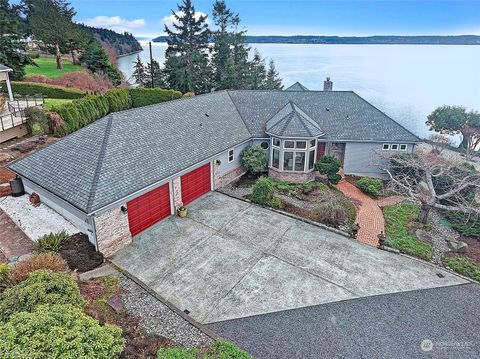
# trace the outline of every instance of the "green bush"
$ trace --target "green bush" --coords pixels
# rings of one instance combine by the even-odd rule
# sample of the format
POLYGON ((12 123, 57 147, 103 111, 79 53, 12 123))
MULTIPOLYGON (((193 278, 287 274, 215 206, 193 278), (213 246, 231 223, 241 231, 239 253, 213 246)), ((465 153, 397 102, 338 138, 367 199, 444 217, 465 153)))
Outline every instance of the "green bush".
POLYGON ((341 176, 337 173, 340 169, 341 165, 340 161, 334 156, 323 156, 320 161, 315 164, 315 169, 322 174, 326 175, 329 181, 333 184, 337 184, 341 180, 341 176))
POLYGON ((116 112, 126 110, 132 108, 132 101, 128 89, 114 89, 106 92, 104 96, 107 100, 109 105, 109 112, 116 112))
POLYGON ((267 170, 268 161, 267 156, 264 150, 259 146, 250 146, 244 148, 241 153, 240 157, 241 159, 241 163, 243 167, 248 173, 252 175, 257 176, 266 172, 267 170))
POLYGON ((357 185, 362 191, 363 192, 370 196, 374 198, 378 198, 381 193, 383 189, 383 182, 381 179, 375 178, 366 177, 362 177, 358 182, 357 180, 357 185))
POLYGON ((68 304, 80 307, 85 303, 74 279, 68 274, 55 273, 45 270, 38 270, 31 273, 27 279, 14 286, 7 289, 0 295, 0 322, 6 322, 10 316, 16 313, 24 311, 30 312, 34 310, 36 306, 44 304, 68 304))
POLYGON ((476 263, 465 256, 461 255, 455 256, 447 256, 449 255, 443 257, 443 264, 458 273, 475 280, 480 282, 480 267, 476 263))
POLYGON ((31 51, 27 53, 28 56, 33 59, 36 59, 40 57, 40 53, 37 51, 31 51))
MULTIPOLYGON (((70 88, 48 84, 32 82, 24 82, 15 81, 11 82, 13 91, 15 94, 28 95, 37 95, 41 94, 50 98, 67 99, 77 99, 82 97, 86 95, 86 93, 80 90, 74 88, 70 88)), ((2 90, 6 91, 2 86, 2 90)))
POLYGON ((98 41, 93 40, 85 50, 80 57, 79 60, 86 65, 89 70, 95 73, 104 74, 109 78, 113 85, 117 86, 121 84, 121 77, 118 71, 112 64, 109 59, 107 54, 98 41))
POLYGON ((32 107, 25 109, 25 115, 27 118, 27 126, 31 134, 36 135, 42 135, 51 133, 50 126, 50 113, 42 107, 32 107))
POLYGON ((461 212, 455 211, 448 211, 446 215, 452 227, 463 236, 480 238, 480 215, 476 214, 466 214, 461 212))
POLYGON ((270 205, 273 198, 274 188, 272 183, 269 178, 265 177, 260 177, 256 182, 252 188, 251 202, 262 205, 270 205))
POLYGON ((59 231, 61 232, 47 234, 38 239, 36 247, 36 251, 41 252, 59 252, 61 245, 71 237, 64 231, 59 231))
POLYGON ((6 263, 0 263, 0 283, 4 282, 9 278, 10 268, 8 264, 6 263))
POLYGON ((79 99, 75 100, 70 103, 67 103, 53 108, 53 111, 58 113, 62 118, 66 125, 61 129, 57 131, 56 135, 64 135, 75 131, 105 116, 109 113, 109 102, 105 96, 97 95, 89 95, 79 99))
POLYGON ((107 324, 101 326, 98 321, 88 316, 79 308, 74 306, 56 304, 51 306, 45 305, 37 306, 33 312, 21 312, 13 315, 9 321, 0 327, 0 353, 9 353, 9 358, 26 358, 33 359, 54 358, 105 359, 118 358, 124 348, 125 342, 122 336, 122 331, 119 327, 107 324))
POLYGON ((132 101, 132 107, 136 108, 137 107, 145 106, 164 102, 172 100, 182 98, 182 93, 178 91, 172 90, 159 89, 155 88, 154 89, 144 88, 133 88, 128 90, 132 101))
POLYGON ((431 260, 433 252, 433 248, 431 244, 425 243, 418 240, 414 233, 410 232, 407 226, 409 222, 415 222, 419 213, 419 206, 406 202, 405 202, 394 205, 382 207, 386 223, 385 228, 387 239, 386 243, 389 246, 397 249, 404 253, 427 260, 431 260))
POLYGON ((209 351, 203 354, 196 348, 191 349, 179 348, 160 348, 157 353, 157 358, 160 359, 253 359, 248 353, 242 350, 232 343, 220 340, 216 340, 209 351))

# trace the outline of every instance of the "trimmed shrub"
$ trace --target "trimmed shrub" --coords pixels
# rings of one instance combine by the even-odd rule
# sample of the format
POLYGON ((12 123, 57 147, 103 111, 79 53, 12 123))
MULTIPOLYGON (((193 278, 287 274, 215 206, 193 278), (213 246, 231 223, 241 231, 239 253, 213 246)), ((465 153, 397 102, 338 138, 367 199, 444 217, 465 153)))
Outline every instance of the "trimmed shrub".
POLYGON ((35 249, 39 252, 59 252, 61 245, 71 237, 65 231, 61 231, 56 233, 52 233, 42 236, 38 241, 35 249))
POLYGON ((340 162, 336 157, 332 156, 323 156, 320 161, 315 164, 315 169, 322 174, 326 175, 329 181, 333 184, 337 184, 341 180, 341 176, 337 173, 341 166, 340 162))
POLYGON ((13 315, 7 323, 0 326, 0 353, 10 353, 10 357, 38 359, 43 358, 97 358, 105 359, 118 358, 126 343, 122 337, 122 331, 119 327, 107 324, 101 326, 98 321, 85 314, 80 308, 69 305, 57 305, 39 305, 32 313, 22 312, 13 315))
POLYGON ((153 88, 154 89, 144 88, 134 88, 128 90, 132 101, 132 107, 136 108, 137 107, 145 106, 164 102, 172 100, 182 98, 182 93, 178 91, 153 88))
POLYGON ((74 279, 68 274, 55 273, 45 270, 38 270, 31 273, 26 280, 12 287, 6 289, 0 296, 0 322, 6 322, 13 314, 24 311, 31 312, 39 305, 46 304, 52 305, 57 304, 70 304, 79 307, 83 306, 84 302, 77 285, 74 279))
POLYGON ((463 236, 480 238, 480 215, 476 214, 466 214, 461 212, 455 211, 448 211, 446 214, 447 218, 451 224, 452 228, 458 232, 463 236))
POLYGON ((270 179, 266 177, 260 177, 256 182, 252 188, 251 202, 262 205, 269 205, 273 198, 274 190, 274 186, 270 179))
POLYGON ((68 88, 49 84, 45 84, 32 82, 22 82, 14 81, 11 82, 13 91, 15 94, 28 95, 36 95, 41 94, 48 97, 52 98, 65 99, 77 99, 82 97, 86 95, 86 92, 73 88, 68 88))
POLYGON ((383 182, 381 179, 368 177, 363 177, 358 181, 357 182, 357 186, 366 194, 374 198, 378 198, 381 193, 383 189, 383 182))
POLYGON ((33 256, 25 260, 18 263, 10 270, 10 274, 8 279, 7 284, 11 285, 15 285, 27 279, 29 274, 40 269, 49 270, 53 272, 68 272, 69 268, 66 261, 58 254, 50 252, 45 253, 40 253, 33 256))
POLYGON ((190 349, 180 348, 160 348, 157 353, 157 358, 160 359, 254 359, 249 354, 232 343, 221 340, 216 340, 209 351, 203 355, 197 348, 190 349))
POLYGON ((108 102, 109 108, 109 112, 116 112, 129 109, 132 107, 132 101, 128 89, 115 89, 107 92, 104 95, 108 102))
POLYGON ((50 126, 50 115, 48 111, 41 107, 32 107, 25 109, 25 114, 27 118, 27 125, 29 130, 31 134, 36 135, 42 135, 51 133, 50 126))
POLYGON ((6 263, 0 263, 0 283, 2 283, 8 280, 10 271, 9 265, 6 263))
POLYGON ((248 146, 250 147, 245 147, 242 151, 240 155, 242 167, 250 174, 254 176, 257 176, 266 172, 267 170, 268 161, 267 156, 264 150, 259 146, 248 146))

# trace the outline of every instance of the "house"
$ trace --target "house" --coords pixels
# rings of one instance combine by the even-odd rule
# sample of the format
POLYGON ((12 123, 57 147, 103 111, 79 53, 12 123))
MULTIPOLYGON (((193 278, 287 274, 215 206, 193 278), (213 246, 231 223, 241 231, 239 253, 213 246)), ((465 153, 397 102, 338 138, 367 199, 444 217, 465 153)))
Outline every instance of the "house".
POLYGON ((179 206, 188 204, 208 192, 223 186, 241 175, 240 154, 246 146, 258 145, 269 154, 269 176, 288 181, 306 181, 314 178, 314 163, 325 154, 337 156, 341 161, 346 174, 382 176, 382 171, 370 162, 374 151, 387 151, 391 153, 410 153, 419 139, 385 114, 351 91, 331 91, 331 87, 327 82, 325 91, 310 91, 303 87, 299 90, 281 91, 230 90, 211 93, 110 114, 53 144, 10 166, 22 179, 27 193, 36 192, 44 203, 52 207, 76 224, 105 255, 110 255, 123 246, 131 242, 133 237, 157 222, 174 213, 179 206))

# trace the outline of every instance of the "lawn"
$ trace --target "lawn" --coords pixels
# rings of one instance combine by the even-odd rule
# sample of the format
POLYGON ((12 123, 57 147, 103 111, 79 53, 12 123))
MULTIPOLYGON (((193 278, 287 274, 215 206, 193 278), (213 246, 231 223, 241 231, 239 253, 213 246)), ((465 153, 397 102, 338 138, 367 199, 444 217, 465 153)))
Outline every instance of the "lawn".
POLYGON ((430 261, 433 253, 433 248, 431 244, 426 243, 419 241, 414 233, 408 228, 408 224, 416 221, 419 211, 419 206, 406 202, 401 202, 403 203, 384 207, 383 210, 386 224, 385 229, 387 237, 387 245, 397 249, 404 253, 423 259, 430 261))
POLYGON ((64 70, 57 70, 55 58, 38 58, 34 60, 38 67, 31 65, 26 66, 25 70, 27 76, 32 75, 43 75, 50 78, 54 78, 59 77, 68 72, 83 71, 84 69, 83 67, 78 65, 73 65, 69 60, 63 60, 64 70))
POLYGON ((45 98, 44 100, 46 109, 51 110, 53 109, 53 107, 62 105, 68 103, 72 102, 74 100, 68 99, 61 99, 49 98, 45 98))

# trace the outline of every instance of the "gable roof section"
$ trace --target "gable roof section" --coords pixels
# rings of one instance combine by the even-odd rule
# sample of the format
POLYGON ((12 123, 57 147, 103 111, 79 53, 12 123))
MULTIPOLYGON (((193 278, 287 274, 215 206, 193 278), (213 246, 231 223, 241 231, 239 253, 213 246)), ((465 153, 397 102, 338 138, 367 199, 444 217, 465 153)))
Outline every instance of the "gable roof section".
POLYGON ((298 137, 302 138, 307 137, 316 137, 324 135, 324 133, 318 125, 295 104, 291 101, 266 122, 266 133, 281 137, 298 137))
POLYGON ((266 125, 270 118, 291 101, 296 105, 324 131, 326 140, 337 141, 356 141, 381 142, 386 141, 419 142, 419 138, 352 91, 288 91, 236 90, 229 93, 247 127, 254 137, 265 137, 266 125))
POLYGON ((309 89, 304 86, 304 85, 297 81, 298 82, 296 82, 284 90, 287 91, 309 91, 309 89))
POLYGON ((250 134, 226 91, 198 96, 134 109, 111 114, 10 166, 12 170, 31 180, 87 213, 92 212, 202 161, 250 138, 250 134))

